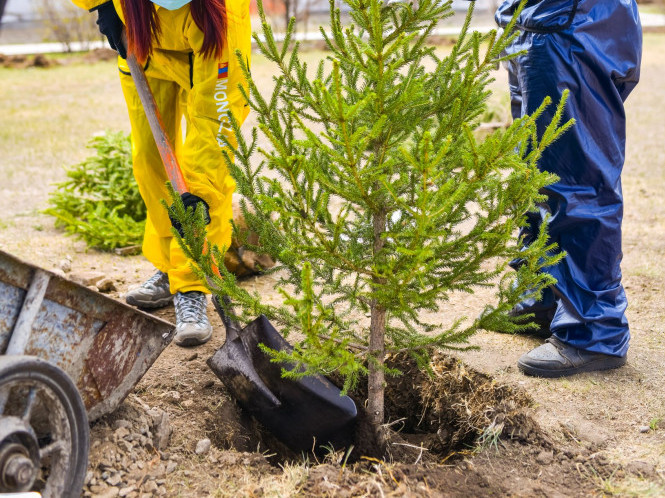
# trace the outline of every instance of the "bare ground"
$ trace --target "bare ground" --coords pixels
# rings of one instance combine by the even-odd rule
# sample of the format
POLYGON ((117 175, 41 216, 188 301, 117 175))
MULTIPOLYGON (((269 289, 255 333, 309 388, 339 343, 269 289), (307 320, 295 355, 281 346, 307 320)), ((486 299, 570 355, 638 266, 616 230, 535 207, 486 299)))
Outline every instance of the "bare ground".
MULTIPOLYGON (((278 461, 265 442, 253 435, 254 425, 243 417, 204 362, 224 341, 224 330, 218 318, 213 315, 214 336, 209 344, 192 350, 169 346, 116 414, 94 423, 87 494, 97 496, 265 496, 512 496, 665 495, 665 399, 663 357, 665 350, 664 264, 665 248, 665 154, 662 145, 665 92, 661 75, 665 73, 665 34, 647 34, 641 82, 627 103, 628 135, 624 181, 625 209, 623 274, 628 297, 632 338, 628 365, 618 371, 586 374, 563 380, 531 379, 520 374, 514 364, 520 355, 540 342, 526 337, 481 332, 470 341, 480 350, 454 354, 470 367, 491 376, 496 387, 508 386, 534 400, 526 414, 536 423, 532 438, 495 440, 489 431, 473 448, 457 448, 451 457, 424 457, 419 449, 398 463, 368 459, 344 465, 344 455, 332 454, 303 462, 278 461), (151 437, 159 429, 149 413, 155 408, 167 413, 172 431, 169 446, 158 452, 151 437), (209 437, 213 446, 206 454, 195 454, 197 441, 209 437)), ((51 219, 40 214, 53 183, 63 177, 61 166, 78 161, 87 153, 82 146, 93 131, 127 128, 124 108, 112 64, 101 62, 88 67, 69 63, 52 69, 1 69, 0 134, 0 248, 44 267, 55 268, 66 256, 72 259, 72 271, 102 270, 118 284, 115 298, 153 273, 149 264, 140 257, 122 257, 92 251, 56 230, 51 219)), ((448 309, 473 314, 489 297, 483 294, 451 300, 448 309)), ((273 277, 251 278, 243 284, 276 301, 273 277)), ((268 84, 271 70, 256 56, 252 73, 268 84)), ((498 73, 497 88, 505 89, 505 75, 498 73)), ((173 319, 173 309, 165 309, 159 316, 173 319)))

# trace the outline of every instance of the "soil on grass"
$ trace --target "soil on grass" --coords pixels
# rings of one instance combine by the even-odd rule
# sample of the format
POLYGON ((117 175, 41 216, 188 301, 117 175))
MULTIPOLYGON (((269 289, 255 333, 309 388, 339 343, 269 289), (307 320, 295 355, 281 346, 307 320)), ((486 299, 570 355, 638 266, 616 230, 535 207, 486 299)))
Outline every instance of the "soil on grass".
MULTIPOLYGON (((391 380, 400 392, 409 387, 411 394, 389 399, 389 421, 396 432, 388 456, 360 458, 353 464, 340 452, 308 457, 305 462, 280 458, 273 441, 258 436, 254 423, 243 416, 205 362, 224 341, 224 328, 210 305, 214 331, 211 342, 193 350, 170 345, 115 414, 94 423, 86 496, 126 496, 512 496, 665 495, 665 371, 662 367, 665 350, 665 311, 662 296, 665 291, 665 202, 665 150, 662 146, 664 102, 665 34, 646 34, 641 81, 627 103, 627 152, 622 184, 625 199, 623 280, 630 305, 628 313, 632 336, 628 364, 617 371, 589 373, 567 379, 549 380, 524 377, 514 366, 520 355, 541 343, 536 338, 481 332, 470 340, 480 349, 438 358, 433 367, 446 380, 425 392, 418 371, 391 380), (405 412, 418 420, 403 420, 405 412), (410 450, 398 455, 397 448, 410 450)), ((99 62, 89 67, 73 64, 51 68, 47 85, 40 70, 0 69, 4 97, 0 102, 0 174, 4 175, 0 199, 0 248, 48 269, 70 265, 70 272, 102 271, 118 288, 109 295, 120 299, 127 290, 151 276, 154 270, 141 256, 124 257, 87 250, 83 244, 55 230, 52 219, 41 214, 53 182, 63 180, 62 166, 78 162, 89 152, 83 147, 92 133, 106 129, 128 129, 126 114, 113 62, 99 62)), ((441 316, 442 322, 460 314, 472 316, 491 299, 482 290, 475 295, 453 296, 441 316)), ((248 279, 242 284, 274 304, 279 299, 272 276, 248 279)), ((270 86, 272 71, 259 55, 253 58, 253 74, 261 85, 270 86)), ((507 82, 503 71, 497 73, 496 88, 505 93, 507 82)), ((172 321, 173 309, 168 307, 157 314, 172 321)), ((312 67, 323 54, 311 53, 312 67)), ((247 130, 254 124, 250 115, 247 130)))
POLYGON ((0 67, 16 69, 22 69, 35 67, 40 68, 47 68, 56 66, 60 63, 56 60, 42 55, 29 56, 21 55, 8 55, 0 54, 0 67))

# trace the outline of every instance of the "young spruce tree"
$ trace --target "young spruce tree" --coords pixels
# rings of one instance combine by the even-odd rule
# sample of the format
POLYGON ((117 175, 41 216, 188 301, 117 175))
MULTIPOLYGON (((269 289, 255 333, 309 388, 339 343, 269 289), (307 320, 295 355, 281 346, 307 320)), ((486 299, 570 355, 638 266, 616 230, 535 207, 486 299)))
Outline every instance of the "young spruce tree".
POLYGON ((535 166, 544 149, 571 124, 559 125, 563 103, 544 133, 537 133, 535 122, 543 109, 479 140, 474 133, 489 94, 487 87, 513 29, 483 34, 469 31, 472 6, 456 42, 448 54, 440 57, 426 39, 440 20, 452 14, 451 3, 438 0, 399 1, 345 0, 353 23, 343 27, 332 1, 329 32, 322 29, 330 54, 312 70, 300 59, 298 43, 292 43, 293 22, 282 45, 277 43, 259 1, 263 36, 254 38, 261 53, 273 64, 275 85, 270 95, 255 85, 245 66, 251 89, 246 97, 271 148, 257 148, 258 129, 252 130, 251 140, 244 139, 235 125, 238 144, 228 144, 235 155, 225 157, 244 200, 245 217, 251 229, 259 234, 263 251, 276 258, 282 305, 274 306, 238 286, 234 278, 222 268, 222 279, 214 274, 213 261, 222 261, 223 248, 206 249, 201 213, 186 213, 177 201, 171 209, 185 227, 183 246, 214 294, 227 295, 243 309, 242 321, 262 313, 281 325, 284 334, 297 332, 292 353, 271 352, 276 360, 300 364, 305 370, 287 375, 339 372, 345 379, 345 389, 352 387, 360 375, 368 375, 368 407, 374 424, 383 424, 384 374, 386 353, 409 351, 425 369, 432 348, 459 348, 478 329, 513 331, 525 326, 513 323, 506 313, 527 293, 538 293, 553 281, 538 270, 559 260, 544 231, 524 249, 515 237, 526 221, 525 214, 544 199, 539 191, 556 179, 535 166), (496 289, 496 302, 476 317, 461 317, 447 328, 423 316, 443 309, 451 292, 472 292, 480 286, 496 289), (507 262, 518 257, 524 262, 516 273, 506 272, 507 262))

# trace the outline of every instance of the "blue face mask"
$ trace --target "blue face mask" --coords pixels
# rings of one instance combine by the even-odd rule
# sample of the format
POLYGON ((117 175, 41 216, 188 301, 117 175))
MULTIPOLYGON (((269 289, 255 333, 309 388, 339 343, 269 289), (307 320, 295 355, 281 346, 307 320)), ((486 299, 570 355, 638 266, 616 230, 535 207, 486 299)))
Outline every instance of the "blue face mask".
POLYGON ((150 0, 155 4, 167 9, 168 10, 176 10, 180 8, 186 4, 191 2, 191 0, 150 0))

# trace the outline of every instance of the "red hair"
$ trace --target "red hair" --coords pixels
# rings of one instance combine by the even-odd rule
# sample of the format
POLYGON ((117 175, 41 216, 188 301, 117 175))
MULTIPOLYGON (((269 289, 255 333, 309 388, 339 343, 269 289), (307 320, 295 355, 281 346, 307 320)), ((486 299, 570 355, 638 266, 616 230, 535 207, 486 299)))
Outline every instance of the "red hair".
MULTIPOLYGON (((136 55, 138 61, 145 62, 152 50, 152 40, 157 38, 161 33, 159 22, 154 4, 149 0, 121 0, 122 7, 127 29, 128 51, 136 55)), ((191 0, 190 7, 192 17, 198 28, 203 32, 204 38, 201 52, 204 57, 221 57, 227 28, 225 0, 191 0)))

